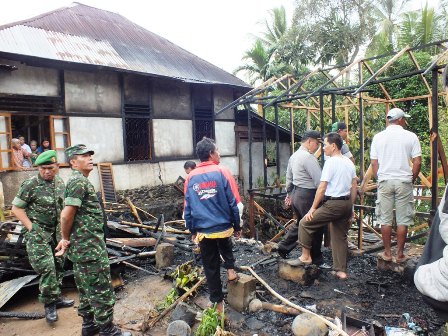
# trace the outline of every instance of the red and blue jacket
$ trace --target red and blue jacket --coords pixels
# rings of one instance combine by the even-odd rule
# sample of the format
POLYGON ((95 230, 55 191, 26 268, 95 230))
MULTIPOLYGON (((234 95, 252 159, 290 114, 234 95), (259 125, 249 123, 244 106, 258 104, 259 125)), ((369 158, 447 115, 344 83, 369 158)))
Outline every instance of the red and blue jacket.
POLYGON ((199 164, 188 176, 184 186, 185 202, 184 216, 187 227, 193 235, 198 232, 205 233, 210 233, 221 232, 227 230, 233 226, 235 231, 240 231, 240 219, 237 205, 241 200, 236 182, 228 169, 220 166, 212 161, 206 161, 199 164))

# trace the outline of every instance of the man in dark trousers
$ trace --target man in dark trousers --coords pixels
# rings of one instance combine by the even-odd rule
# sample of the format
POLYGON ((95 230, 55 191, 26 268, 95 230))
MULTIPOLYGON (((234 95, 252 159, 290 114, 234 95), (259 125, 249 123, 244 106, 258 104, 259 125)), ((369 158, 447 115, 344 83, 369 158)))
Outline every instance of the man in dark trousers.
POLYGON ((335 276, 341 279, 347 279, 347 257, 348 253, 347 242, 347 236, 353 211, 353 206, 357 193, 357 184, 355 167, 352 161, 346 157, 342 155, 341 150, 343 143, 342 137, 336 133, 330 133, 325 137, 324 144, 324 152, 329 158, 325 163, 322 171, 321 180, 312 205, 308 212, 302 219, 299 224, 299 243, 302 247, 302 254, 296 261, 296 265, 307 265, 313 262, 311 253, 314 235, 324 227, 330 225, 330 232, 333 262, 333 268, 335 272, 335 276))
MULTIPOLYGON (((319 132, 310 129, 303 134, 300 148, 291 156, 288 162, 286 177, 286 187, 288 193, 284 203, 292 206, 297 218, 297 222, 292 225, 285 237, 278 245, 277 251, 281 257, 286 258, 288 254, 297 246, 298 234, 298 224, 311 207, 314 199, 317 188, 320 182, 321 172, 321 168, 314 154, 320 146, 322 140, 319 132)), ((313 263, 327 267, 323 263, 321 248, 324 231, 323 227, 313 238, 312 251, 313 263)))
POLYGON ((237 184, 229 170, 219 165, 220 155, 215 143, 210 138, 205 138, 197 143, 196 152, 201 162, 188 176, 185 185, 185 208, 184 212, 186 224, 191 233, 193 242, 199 243, 204 270, 208 284, 211 302, 216 305, 216 310, 222 314, 224 308, 222 286, 220 275, 221 255, 224 260, 224 266, 227 270, 228 282, 237 281, 238 276, 234 269, 235 259, 233 255, 231 237, 239 238, 241 233, 239 212, 237 204, 240 200, 237 184))

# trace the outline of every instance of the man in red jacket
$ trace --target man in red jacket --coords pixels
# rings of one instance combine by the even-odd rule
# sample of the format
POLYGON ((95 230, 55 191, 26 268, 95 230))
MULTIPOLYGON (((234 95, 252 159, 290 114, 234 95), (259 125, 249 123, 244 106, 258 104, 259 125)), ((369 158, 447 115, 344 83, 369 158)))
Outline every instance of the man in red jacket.
POLYGON ((204 270, 209 288, 211 302, 215 304, 218 312, 223 312, 223 295, 220 275, 221 255, 224 260, 224 266, 227 270, 228 281, 236 281, 238 276, 234 269, 235 260, 232 250, 231 235, 239 238, 241 234, 239 210, 237 204, 241 201, 237 185, 229 170, 219 165, 220 155, 215 143, 210 138, 205 138, 197 143, 196 152, 201 162, 188 176, 185 185, 185 217, 186 225, 192 234, 192 240, 199 243, 204 270))

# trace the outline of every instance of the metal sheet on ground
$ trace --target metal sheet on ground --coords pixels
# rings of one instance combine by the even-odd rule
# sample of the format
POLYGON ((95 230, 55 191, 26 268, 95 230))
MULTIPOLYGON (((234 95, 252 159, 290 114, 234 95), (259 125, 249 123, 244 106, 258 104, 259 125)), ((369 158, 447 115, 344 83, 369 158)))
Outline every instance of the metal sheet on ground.
POLYGON ((11 280, 0 283, 0 308, 2 308, 5 303, 8 302, 11 297, 16 293, 25 285, 29 282, 34 279, 39 275, 35 274, 33 275, 29 275, 11 280))

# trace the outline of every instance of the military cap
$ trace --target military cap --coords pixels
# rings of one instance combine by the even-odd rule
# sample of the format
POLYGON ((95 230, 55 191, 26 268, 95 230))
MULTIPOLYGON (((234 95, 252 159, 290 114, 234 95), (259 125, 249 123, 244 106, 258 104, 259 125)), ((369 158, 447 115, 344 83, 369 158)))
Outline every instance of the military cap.
POLYGON ((36 166, 47 165, 55 163, 57 163, 57 152, 54 150, 48 150, 44 152, 40 154, 39 154, 35 162, 35 164, 36 166))
POLYGON ((72 146, 65 149, 65 153, 68 159, 70 159, 75 155, 82 155, 88 153, 92 155, 94 154, 94 151, 92 150, 87 149, 87 147, 83 144, 79 144, 72 146))
POLYGON ((317 140, 322 143, 323 142, 321 136, 319 132, 314 130, 309 130, 305 132, 302 137, 302 141, 304 141, 310 138, 317 140))
POLYGON ((332 124, 332 127, 331 132, 338 132, 339 130, 343 130, 347 129, 347 125, 343 122, 336 122, 332 124))

